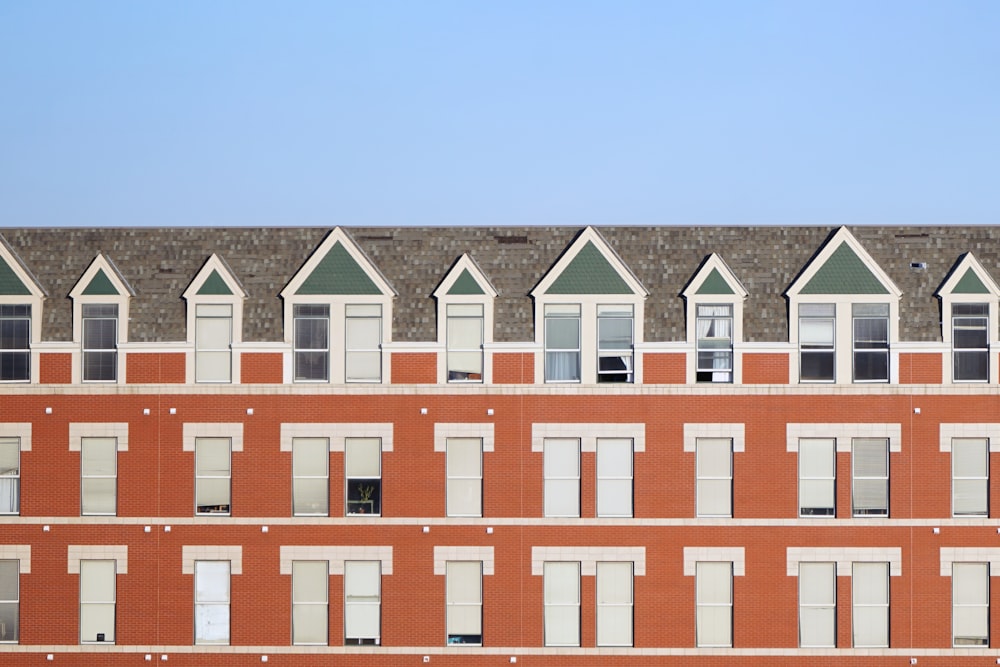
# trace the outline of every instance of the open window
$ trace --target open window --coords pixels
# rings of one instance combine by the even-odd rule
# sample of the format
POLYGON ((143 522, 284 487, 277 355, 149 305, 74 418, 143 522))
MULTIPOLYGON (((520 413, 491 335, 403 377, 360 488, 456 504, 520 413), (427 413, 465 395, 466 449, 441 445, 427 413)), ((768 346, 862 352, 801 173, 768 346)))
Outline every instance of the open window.
POLYGON ((688 380, 700 383, 740 383, 742 376, 741 356, 737 353, 738 344, 742 341, 743 304, 749 294, 733 272, 719 255, 713 254, 707 257, 682 292, 687 308, 687 336, 689 343, 694 342, 694 352, 688 365, 688 380))

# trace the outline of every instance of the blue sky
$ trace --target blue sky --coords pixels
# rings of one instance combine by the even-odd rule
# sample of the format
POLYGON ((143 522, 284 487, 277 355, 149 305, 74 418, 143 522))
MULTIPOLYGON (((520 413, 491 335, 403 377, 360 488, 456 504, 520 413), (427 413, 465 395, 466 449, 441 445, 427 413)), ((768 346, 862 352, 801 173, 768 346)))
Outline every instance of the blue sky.
POLYGON ((932 1, 541 1, 506 0, 337 2, 0 0, 0 226, 671 224, 1000 224, 1000 1, 932 1))

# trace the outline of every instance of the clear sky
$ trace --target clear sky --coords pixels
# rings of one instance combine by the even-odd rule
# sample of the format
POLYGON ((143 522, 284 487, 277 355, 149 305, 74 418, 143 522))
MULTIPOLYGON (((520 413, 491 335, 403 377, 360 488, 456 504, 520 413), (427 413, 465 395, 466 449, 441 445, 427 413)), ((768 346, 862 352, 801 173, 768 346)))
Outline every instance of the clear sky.
POLYGON ((0 226, 266 225, 739 224, 1000 224, 1000 0, 646 1, 527 0, 227 1, 0 0, 0 226))

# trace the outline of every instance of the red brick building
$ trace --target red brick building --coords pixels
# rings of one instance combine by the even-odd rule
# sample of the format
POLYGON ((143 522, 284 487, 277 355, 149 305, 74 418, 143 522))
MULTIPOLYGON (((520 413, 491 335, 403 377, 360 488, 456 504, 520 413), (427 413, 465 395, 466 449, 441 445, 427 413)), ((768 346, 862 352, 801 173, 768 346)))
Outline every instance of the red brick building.
POLYGON ((1 664, 131 665, 155 661, 186 665, 601 665, 998 664, 993 575, 1000 572, 1000 532, 991 453, 1000 448, 999 228, 604 228, 147 229, 0 230, 0 647, 1 664))

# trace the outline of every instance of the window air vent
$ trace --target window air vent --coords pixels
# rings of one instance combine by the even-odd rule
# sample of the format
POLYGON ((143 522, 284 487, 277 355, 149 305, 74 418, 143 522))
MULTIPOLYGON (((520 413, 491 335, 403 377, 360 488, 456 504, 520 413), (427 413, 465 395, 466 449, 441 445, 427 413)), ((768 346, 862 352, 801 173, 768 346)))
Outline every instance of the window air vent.
POLYGON ((528 238, 525 234, 525 236, 495 236, 495 239, 498 244, 528 244, 528 238))

